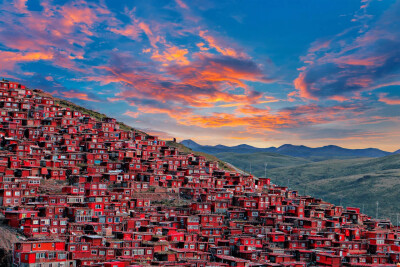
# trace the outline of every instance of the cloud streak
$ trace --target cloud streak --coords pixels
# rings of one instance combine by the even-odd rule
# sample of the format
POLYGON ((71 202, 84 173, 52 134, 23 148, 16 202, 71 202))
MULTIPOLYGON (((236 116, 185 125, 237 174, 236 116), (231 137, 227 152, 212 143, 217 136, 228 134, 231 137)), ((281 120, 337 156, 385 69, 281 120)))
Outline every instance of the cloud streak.
POLYGON ((307 56, 302 59, 308 64, 302 68, 300 73, 294 82, 295 87, 301 97, 315 100, 322 99, 333 99, 340 97, 343 99, 350 99, 361 92, 371 90, 388 81, 400 81, 400 34, 399 22, 400 3, 397 2, 376 22, 367 30, 360 35, 354 36, 353 31, 358 30, 357 28, 338 35, 333 39, 329 41, 316 43, 310 48, 307 56))

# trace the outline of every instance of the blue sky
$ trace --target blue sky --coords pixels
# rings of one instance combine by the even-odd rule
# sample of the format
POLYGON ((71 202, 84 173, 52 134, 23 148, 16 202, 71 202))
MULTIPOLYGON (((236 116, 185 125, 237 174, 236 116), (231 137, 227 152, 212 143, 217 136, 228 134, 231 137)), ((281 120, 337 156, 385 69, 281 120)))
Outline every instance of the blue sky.
POLYGON ((203 144, 221 144, 232 145, 245 143, 261 147, 277 146, 287 143, 315 146, 334 144, 352 148, 377 147, 391 151, 396 150, 399 138, 400 72, 400 1, 339 0, 257 1, 164 0, 148 1, 17 1, 0 1, 0 76, 21 82, 32 88, 39 88, 116 118, 133 126, 167 138, 193 139, 203 144))

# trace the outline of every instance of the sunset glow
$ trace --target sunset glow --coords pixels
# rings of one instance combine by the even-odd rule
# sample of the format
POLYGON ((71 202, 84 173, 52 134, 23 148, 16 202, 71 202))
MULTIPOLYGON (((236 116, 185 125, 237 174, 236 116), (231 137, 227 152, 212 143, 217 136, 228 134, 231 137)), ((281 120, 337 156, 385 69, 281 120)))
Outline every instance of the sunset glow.
POLYGON ((157 132, 162 138, 192 139, 202 144, 217 144, 234 145, 245 143, 260 147, 278 146, 286 143, 319 146, 330 144, 351 148, 377 147, 389 151, 397 150, 400 136, 400 1, 389 0, 381 1, 320 1, 261 1, 158 0, 150 1, 39 1, 16 0, 1 1, 0 32, 0 76, 25 84, 31 88, 39 88, 60 97, 101 112, 140 129, 157 132))

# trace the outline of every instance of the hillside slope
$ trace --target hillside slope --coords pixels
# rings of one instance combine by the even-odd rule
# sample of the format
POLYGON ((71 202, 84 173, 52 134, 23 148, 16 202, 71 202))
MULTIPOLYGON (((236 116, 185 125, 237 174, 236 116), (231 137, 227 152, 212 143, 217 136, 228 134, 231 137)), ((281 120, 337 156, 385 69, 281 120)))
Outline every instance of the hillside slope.
POLYGON ((294 166, 304 164, 312 162, 302 158, 297 158, 284 155, 280 155, 275 153, 264 152, 254 153, 246 153, 248 154, 240 153, 234 153, 226 152, 224 153, 219 153, 213 154, 218 158, 223 161, 227 162, 239 168, 248 172, 252 171, 251 172, 257 176, 264 176, 265 165, 267 164, 267 169, 281 167, 294 166))
POLYGON ((203 156, 209 161, 217 161, 219 165, 219 167, 225 170, 232 171, 234 171, 234 169, 227 164, 222 160, 221 159, 216 157, 216 156, 205 153, 204 152, 194 151, 191 149, 182 144, 171 141, 167 141, 166 144, 169 146, 175 147, 179 149, 179 151, 186 153, 192 153, 197 156, 203 156))
MULTIPOLYGON (((287 185, 304 193, 318 197, 336 204, 342 204, 346 206, 353 206, 364 207, 366 213, 375 216, 377 207, 376 202, 379 201, 378 213, 378 217, 386 217, 395 222, 396 216, 400 211, 400 200, 398 197, 400 190, 400 155, 393 155, 375 159, 366 159, 332 160, 319 162, 315 162, 296 166, 276 168, 268 170, 267 174, 276 184, 287 185)), ((264 172, 255 172, 256 175, 264 172)))

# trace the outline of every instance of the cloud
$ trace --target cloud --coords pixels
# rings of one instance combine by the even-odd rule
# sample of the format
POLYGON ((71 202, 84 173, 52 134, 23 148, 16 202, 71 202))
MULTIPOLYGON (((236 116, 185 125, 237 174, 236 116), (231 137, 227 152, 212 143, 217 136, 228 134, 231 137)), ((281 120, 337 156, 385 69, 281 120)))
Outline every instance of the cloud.
POLYGON ((226 113, 221 113, 215 112, 211 115, 193 115, 184 117, 178 120, 179 124, 192 125, 204 128, 239 127, 245 127, 249 132, 256 130, 260 133, 264 132, 275 131, 279 129, 292 129, 309 125, 318 125, 333 122, 348 120, 356 115, 363 114, 368 108, 361 105, 338 105, 325 107, 313 104, 301 105, 288 108, 284 108, 276 112, 272 112, 269 108, 263 109, 250 106, 239 107, 234 114, 226 113))
POLYGON ((122 35, 134 40, 137 40, 141 31, 136 25, 127 25, 123 28, 110 28, 110 32, 111 31, 117 34, 122 35))
POLYGON ((387 93, 383 93, 379 94, 379 101, 385 103, 389 105, 400 105, 400 98, 389 98, 387 97, 387 93))
POLYGON ((175 46, 173 46, 166 48, 166 50, 161 54, 160 55, 158 50, 157 50, 152 54, 151 58, 158 61, 163 62, 167 65, 169 64, 167 63, 174 63, 180 65, 188 65, 189 61, 186 56, 188 54, 188 50, 186 49, 181 49, 175 46))
POLYGON ((123 114, 123 115, 128 116, 133 118, 137 118, 139 116, 139 112, 135 112, 128 110, 124 113, 123 114))
POLYGON ((99 100, 91 97, 86 93, 76 91, 71 89, 72 90, 64 91, 53 91, 52 94, 61 96, 68 99, 68 98, 77 99, 85 101, 96 102, 100 102, 99 100))
POLYGON ((134 98, 153 99, 162 102, 169 101, 170 105, 169 108, 173 108, 179 105, 193 107, 212 107, 218 103, 258 103, 267 100, 261 93, 252 90, 244 82, 249 81, 267 83, 272 81, 257 64, 247 59, 239 59, 226 56, 200 55, 194 60, 185 65, 170 65, 161 70, 155 65, 136 60, 132 57, 126 54, 114 54, 108 66, 102 66, 98 68, 100 72, 95 76, 86 77, 88 80, 101 82, 102 84, 117 83, 124 85, 121 92, 116 94, 117 99, 127 99, 134 98), (240 93, 235 93, 237 88, 246 89, 246 94, 240 93))
POLYGON ((398 27, 400 20, 398 14, 400 11, 400 2, 396 2, 388 11, 386 11, 379 20, 368 29, 355 37, 356 27, 338 35, 331 40, 323 42, 314 43, 309 50, 309 54, 302 59, 307 63, 301 70, 300 74, 294 81, 295 88, 297 89, 301 97, 315 100, 322 99, 349 99, 354 97, 357 93, 376 88, 381 84, 390 81, 395 81, 400 79, 400 31, 398 27))
POLYGON ((5 70, 11 70, 14 68, 15 64, 22 62, 30 62, 43 60, 48 61, 48 60, 52 60, 54 57, 52 53, 40 52, 16 52, 4 51, 0 51, 0 70, 4 71, 5 70))
POLYGON ((184 9, 189 9, 189 7, 181 0, 175 0, 175 1, 179 7, 183 8, 184 9))
POLYGON ((63 5, 52 5, 48 2, 41 2, 42 11, 29 11, 26 6, 26 1, 15 1, 13 5, 7 4, 3 4, 4 11, 0 17, 0 22, 2 26, 0 29, 0 36, 1 42, 8 54, 7 57, 9 69, 22 62, 31 61, 47 60, 54 65, 63 68, 74 69, 78 71, 83 71, 83 69, 76 66, 75 60, 80 60, 84 58, 85 51, 84 47, 92 41, 92 37, 96 35, 94 31, 96 25, 109 19, 109 12, 105 7, 91 3, 87 3, 83 1, 73 1, 63 5), (15 15, 15 12, 23 13, 23 15, 15 15), (14 53, 14 56, 10 56, 10 53, 14 53), (45 59, 42 55, 46 55, 45 59))
POLYGON ((27 5, 26 7, 27 0, 14 0, 13 3, 14 6, 16 10, 17 10, 21 13, 26 13, 27 11, 27 5))
MULTIPOLYGON (((177 67, 170 67, 169 72, 175 75, 183 82, 196 86, 205 87, 211 83, 223 83, 228 86, 233 87, 240 87, 246 89, 250 88, 244 83, 248 81, 266 83, 270 83, 274 81, 274 79, 269 77, 261 68, 260 66, 250 59, 227 56, 216 56, 209 54, 203 54, 199 53, 196 60, 192 61, 190 65, 177 67)), ((248 93, 251 94, 250 90, 248 93)))
POLYGON ((200 31, 199 35, 206 41, 211 48, 213 48, 223 55, 226 56, 235 57, 239 57, 239 56, 243 57, 243 54, 230 47, 226 47, 225 45, 221 44, 221 41, 219 41, 214 37, 209 34, 208 31, 204 30, 202 31, 200 31))

